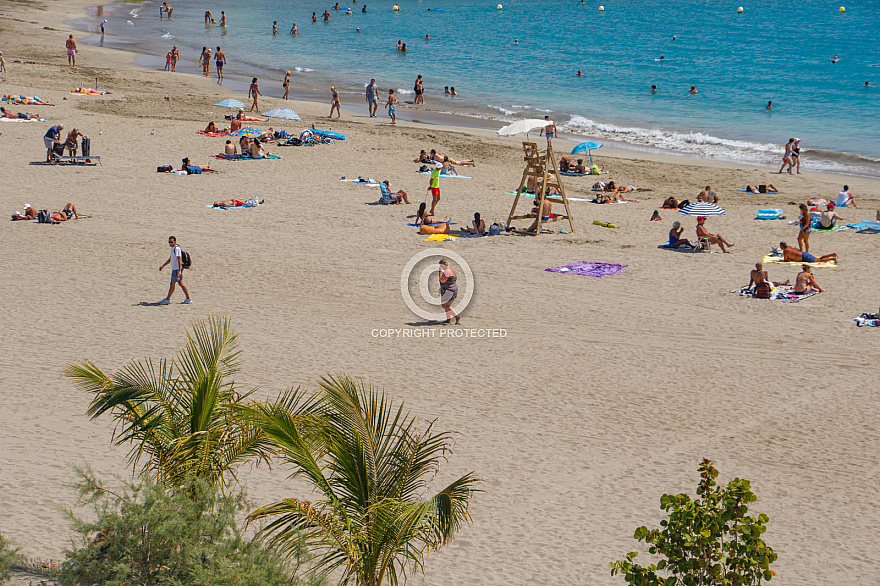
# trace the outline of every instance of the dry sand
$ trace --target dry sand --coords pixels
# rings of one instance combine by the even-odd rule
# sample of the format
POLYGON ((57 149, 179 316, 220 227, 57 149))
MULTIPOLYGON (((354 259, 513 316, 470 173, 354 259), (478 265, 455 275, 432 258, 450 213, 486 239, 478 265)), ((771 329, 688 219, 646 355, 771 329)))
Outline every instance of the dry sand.
MULTIPOLYGON (((880 195, 876 181, 807 173, 792 177, 742 165, 608 151, 599 157, 616 181, 650 188, 637 204, 603 206, 573 202, 577 232, 503 236, 438 244, 465 257, 475 275, 476 293, 461 327, 506 329, 501 339, 376 339, 374 328, 439 329, 410 314, 399 293, 400 271, 413 254, 433 246, 405 225, 415 206, 375 206, 378 190, 339 183, 340 175, 387 179, 421 201, 428 181, 410 161, 422 147, 477 160, 472 180, 444 180, 440 213, 465 223, 478 210, 488 222, 505 219, 522 170, 520 140, 497 138, 490 132, 374 120, 345 111, 342 122, 326 122, 327 105, 266 99, 265 106, 293 106, 308 123, 344 132, 349 140, 315 148, 272 148, 283 160, 232 163, 211 159, 225 141, 195 134, 223 112, 211 104, 231 94, 205 79, 133 68, 129 54, 82 46, 76 71, 66 67, 64 19, 78 4, 0 2, 0 42, 10 70, 0 80, 6 91, 50 98, 58 107, 27 107, 48 116, 49 123, 0 123, 3 175, 0 210, 59 209, 69 200, 91 218, 50 226, 9 221, 0 233, 5 258, 1 290, 3 408, 0 412, 0 530, 33 556, 58 557, 70 536, 59 507, 71 501, 69 464, 89 462, 100 475, 125 474, 124 450, 111 448, 112 421, 86 419, 88 398, 60 375, 67 362, 89 359, 109 371, 134 358, 171 356, 192 318, 217 311, 232 316, 246 354, 239 382, 269 396, 290 385, 310 385, 324 373, 343 372, 370 379, 422 416, 460 434, 454 455, 437 482, 474 469, 486 482, 472 504, 473 526, 429 562, 419 584, 621 584, 609 576, 608 562, 638 548, 631 537, 636 526, 658 522, 660 494, 694 490, 700 457, 714 458, 723 478, 749 477, 770 522, 766 540, 779 554, 774 584, 869 584, 880 582, 876 453, 880 453, 872 370, 878 347, 876 329, 857 329, 850 319, 878 307, 876 256, 880 236, 845 232, 812 235, 812 251, 840 253, 841 267, 815 270, 826 293, 796 304, 746 299, 727 292, 748 282, 749 269, 778 241, 796 241, 796 228, 783 221, 753 221, 757 208, 782 207, 793 220, 797 209, 786 202, 834 194, 848 181, 863 209, 842 212, 849 220, 873 219, 880 195), (736 244, 732 254, 690 255, 657 249, 677 215, 662 210, 662 223, 647 220, 668 195, 693 199, 709 183, 729 213, 708 223, 736 244), (104 164, 98 167, 43 166, 42 136, 50 122, 83 129, 104 164), (186 276, 195 304, 155 306, 167 291, 168 274, 158 272, 173 233, 195 261, 186 276), (628 264, 619 276, 599 279, 549 273, 542 269, 582 260, 628 264), (155 173, 156 166, 186 157, 220 171, 191 178, 155 173), (255 195, 269 202, 255 210, 216 211, 203 207, 214 200, 255 195), (99 75, 106 97, 71 96, 68 89, 99 75), (771 182, 784 190, 779 196, 736 193, 744 184, 771 182), (593 219, 617 223, 618 230, 594 226, 593 219)), ((246 473, 247 490, 257 503, 296 492, 280 470, 246 473)), ((566 181, 569 197, 589 197, 590 178, 566 181)), ((794 279, 796 266, 769 265, 771 279, 794 279)), ((681 217, 690 237, 695 221, 681 217)))

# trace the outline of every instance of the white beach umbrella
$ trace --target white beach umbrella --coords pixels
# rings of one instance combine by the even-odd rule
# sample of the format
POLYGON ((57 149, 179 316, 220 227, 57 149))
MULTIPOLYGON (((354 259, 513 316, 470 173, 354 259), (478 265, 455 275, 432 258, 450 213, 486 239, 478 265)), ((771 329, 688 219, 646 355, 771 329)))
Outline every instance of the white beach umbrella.
POLYGON ((536 129, 545 127, 554 123, 551 121, 540 119, 525 119, 523 120, 519 120, 498 130, 497 133, 502 136, 510 136, 522 133, 527 133, 536 129))
POLYGON ((706 202, 696 202, 688 205, 678 211, 678 213, 688 216, 711 216, 722 215, 726 214, 725 210, 712 203, 706 202))
POLYGON ((293 110, 285 108, 276 108, 265 112, 261 115, 265 117, 282 119, 282 131, 283 129, 284 120, 301 121, 301 117, 293 110))

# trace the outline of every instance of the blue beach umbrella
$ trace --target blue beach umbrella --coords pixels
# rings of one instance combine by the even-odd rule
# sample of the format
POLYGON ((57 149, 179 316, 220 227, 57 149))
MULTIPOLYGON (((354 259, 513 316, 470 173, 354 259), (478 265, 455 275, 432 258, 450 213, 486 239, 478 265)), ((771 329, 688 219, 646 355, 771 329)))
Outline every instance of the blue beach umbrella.
POLYGON ((688 216, 711 216, 722 215, 726 214, 725 210, 712 203, 706 202, 696 202, 686 206, 678 211, 678 213, 688 216))
POLYGON ((237 108, 239 109, 244 108, 245 105, 241 101, 233 99, 226 99, 214 105, 216 106, 232 108, 237 108))
POLYGON ((590 151, 602 148, 603 146, 602 144, 594 142, 583 142, 578 145, 572 150, 570 154, 578 154, 583 152, 587 152, 589 157, 590 165, 592 165, 591 155, 590 151))
POLYGON ((259 136, 263 132, 257 128, 251 127, 244 127, 232 133, 233 136, 245 136, 252 137, 259 136))
POLYGON ((277 118, 282 120, 282 131, 283 129, 284 120, 300 121, 301 117, 293 110, 285 108, 275 108, 263 113, 262 116, 272 118, 277 118))

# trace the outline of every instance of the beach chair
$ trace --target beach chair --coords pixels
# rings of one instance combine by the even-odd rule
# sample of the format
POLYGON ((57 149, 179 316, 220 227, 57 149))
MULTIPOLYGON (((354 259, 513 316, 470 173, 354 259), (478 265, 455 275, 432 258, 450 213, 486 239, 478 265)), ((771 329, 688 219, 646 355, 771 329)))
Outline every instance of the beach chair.
POLYGON ((711 244, 706 237, 701 238, 697 234, 695 244, 691 250, 692 253, 705 252, 712 253, 711 244))
POLYGON ((397 204, 401 203, 402 199, 400 196, 396 196, 390 193, 388 186, 384 182, 379 184, 381 192, 379 203, 386 205, 391 204, 397 204))

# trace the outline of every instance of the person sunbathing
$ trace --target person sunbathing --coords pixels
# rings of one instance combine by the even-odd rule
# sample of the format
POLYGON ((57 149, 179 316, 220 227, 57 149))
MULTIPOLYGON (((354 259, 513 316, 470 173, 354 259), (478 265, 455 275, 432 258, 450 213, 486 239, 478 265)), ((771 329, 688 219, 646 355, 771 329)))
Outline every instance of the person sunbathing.
POLYGON ((242 136, 240 140, 240 144, 241 152, 244 153, 249 150, 250 144, 250 139, 246 136, 242 136))
POLYGON ((836 220, 847 220, 835 212, 835 205, 833 202, 829 202, 825 211, 821 212, 819 216, 820 225, 824 229, 832 229, 836 227, 836 220))
POLYGON ((678 201, 673 197, 668 197, 663 203, 661 207, 663 209, 678 209, 678 201))
POLYGON ((204 131, 206 133, 215 133, 219 132, 214 122, 212 120, 207 126, 204 131))
POLYGON ((427 207, 425 202, 421 202, 417 214, 417 218, 415 223, 417 226, 421 224, 430 225, 441 225, 450 222, 452 218, 448 217, 441 218, 428 214, 426 209, 427 207))
POLYGON ((395 192, 390 191, 390 183, 388 180, 382 181, 388 190, 389 194, 393 197, 398 198, 398 202, 402 200, 404 203, 408 204, 412 203, 408 199, 408 194, 402 189, 395 192))
MULTIPOLYGON (((444 163, 444 155, 443 155, 434 149, 430 150, 430 159, 436 162, 444 163)), ((474 160, 465 160, 457 161, 452 159, 448 159, 455 165, 468 166, 475 166, 474 160)))
POLYGON ((422 149, 417 159, 412 162, 418 163, 427 164, 433 164, 434 160, 429 157, 426 150, 422 149))
POLYGON ((258 159, 267 158, 269 153, 264 152, 262 145, 258 140, 253 140, 250 145, 249 149, 250 157, 253 159, 258 159))
MULTIPOLYGON (((821 205, 826 206, 831 200, 823 198, 811 198, 807 200, 807 205, 812 206, 817 206, 821 205)), ((791 205, 794 205, 793 201, 791 205)))
POLYGON ((684 229, 683 228, 680 221, 675 221, 672 226, 669 232, 669 239, 667 245, 668 248, 678 248, 684 246, 692 247, 693 246, 689 240, 681 238, 682 233, 684 229))
POLYGON ((487 233, 485 221, 481 219, 480 213, 474 213, 474 219, 471 224, 466 229, 469 233, 481 236, 487 233))
POLYGON ((793 293, 797 295, 804 295, 816 292, 825 292, 825 290, 818 285, 809 265, 804 264, 802 267, 802 272, 797 275, 793 293))
POLYGON ((256 139, 262 142, 269 142, 275 139, 273 127, 269 127, 267 131, 257 136, 256 139))
MULTIPOLYGON (((238 207, 242 207, 245 205, 245 201, 232 199, 230 200, 217 201, 213 202, 213 207, 221 207, 225 208, 238 207)), ((259 200, 259 205, 262 205, 266 200, 259 200)))
POLYGON ((38 119, 41 117, 37 114, 33 113, 15 113, 8 111, 3 107, 0 107, 0 114, 1 112, 0 118, 19 119, 38 119))
POLYGON ((572 165, 570 158, 566 156, 562 156, 559 162, 559 167, 561 172, 573 172, 572 165))
POLYGON ((750 280, 748 288, 751 289, 753 285, 756 286, 760 283, 766 283, 770 284, 774 287, 784 286, 789 284, 789 280, 782 282, 772 282, 769 280, 767 271, 763 269, 763 264, 759 262, 755 264, 755 269, 750 272, 750 280))
POLYGON ((56 105, 42 100, 36 96, 25 96, 21 95, 17 96, 7 95, 3 97, 7 102, 12 104, 37 105, 55 106, 56 105))
POLYGON ((832 262, 838 265, 838 255, 834 253, 829 254, 818 257, 809 252, 801 251, 796 248, 788 246, 786 242, 780 242, 779 246, 782 251, 784 261, 791 262, 804 262, 808 263, 819 262, 817 263, 832 262))
POLYGON ((584 165, 582 159, 578 159, 576 164, 571 170, 571 171, 576 173, 585 174, 587 173, 587 169, 584 165))
POLYGON ((771 183, 766 184, 752 185, 747 185, 745 189, 746 192, 755 193, 779 193, 779 190, 771 183))
POLYGON ((196 165, 190 162, 190 160, 188 157, 182 159, 182 166, 180 170, 191 174, 191 169, 197 168, 203 171, 209 171, 211 170, 209 166, 196 165))
POLYGON ((735 243, 730 243, 719 234, 712 234, 707 231, 704 225, 707 217, 699 216, 697 220, 698 221, 697 228, 697 236, 700 240, 705 238, 710 244, 718 244, 724 254, 730 252, 724 247, 733 247, 735 243))
POLYGON ((80 219, 75 206, 73 203, 67 203, 63 209, 64 210, 49 212, 49 220, 52 222, 63 222, 69 220, 72 216, 75 219, 80 219))

